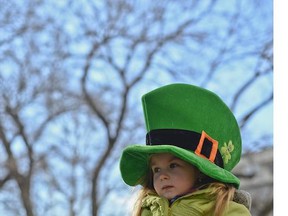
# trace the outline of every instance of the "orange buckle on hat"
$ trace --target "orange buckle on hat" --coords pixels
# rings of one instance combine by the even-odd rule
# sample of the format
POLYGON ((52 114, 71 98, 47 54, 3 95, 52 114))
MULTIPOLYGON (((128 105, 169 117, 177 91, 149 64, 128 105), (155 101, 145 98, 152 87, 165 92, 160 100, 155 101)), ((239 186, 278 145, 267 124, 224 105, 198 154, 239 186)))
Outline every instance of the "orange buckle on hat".
POLYGON ((218 141, 212 138, 204 131, 202 131, 200 139, 196 151, 195 149, 195 154, 201 157, 208 159, 213 163, 214 163, 216 157, 218 146, 218 141), (209 140, 212 144, 211 150, 210 153, 209 158, 201 153, 205 139, 209 140))

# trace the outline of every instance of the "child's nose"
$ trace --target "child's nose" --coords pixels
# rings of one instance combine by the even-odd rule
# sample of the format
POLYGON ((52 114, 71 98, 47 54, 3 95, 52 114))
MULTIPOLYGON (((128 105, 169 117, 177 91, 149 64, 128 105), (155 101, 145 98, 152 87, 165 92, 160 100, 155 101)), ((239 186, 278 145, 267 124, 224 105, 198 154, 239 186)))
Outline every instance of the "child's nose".
POLYGON ((167 171, 162 171, 160 175, 160 179, 161 181, 169 179, 169 175, 167 171))

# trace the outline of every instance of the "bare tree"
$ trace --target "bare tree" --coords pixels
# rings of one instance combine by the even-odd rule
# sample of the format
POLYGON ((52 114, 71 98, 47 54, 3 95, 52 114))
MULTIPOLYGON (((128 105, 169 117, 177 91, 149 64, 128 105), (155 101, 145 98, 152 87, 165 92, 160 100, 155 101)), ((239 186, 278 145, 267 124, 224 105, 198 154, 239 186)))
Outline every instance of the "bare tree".
MULTIPOLYGON (((172 82, 184 82, 204 86, 217 92, 230 102, 231 108, 237 115, 241 128, 248 128, 253 118, 274 100, 271 85, 273 67, 271 9, 271 3, 240 1, 234 4, 221 1, 132 1, 128 0, 88 1, 28 1, 22 2, 1 0, 0 13, 0 151, 1 155, 0 196, 7 208, 7 215, 21 209, 28 215, 107 215, 107 209, 126 189, 118 174, 114 174, 118 167, 118 161, 122 147, 130 143, 140 142, 145 131, 140 102, 141 94, 161 85, 172 82), (255 88, 263 92, 258 101, 252 101, 247 108, 241 104, 255 88), (17 190, 13 191, 18 208, 11 206, 5 192, 10 191, 10 184, 17 184, 17 190), (263 25, 259 26, 259 19, 263 20, 263 25)), ((119 206, 120 210, 111 214, 129 214, 126 209, 119 206)))

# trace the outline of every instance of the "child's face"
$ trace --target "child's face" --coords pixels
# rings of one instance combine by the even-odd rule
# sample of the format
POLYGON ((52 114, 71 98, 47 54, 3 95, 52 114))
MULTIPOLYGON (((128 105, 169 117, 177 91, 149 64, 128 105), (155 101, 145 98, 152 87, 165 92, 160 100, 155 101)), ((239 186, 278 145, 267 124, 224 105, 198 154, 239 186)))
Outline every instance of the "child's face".
POLYGON ((188 193, 192 190, 193 186, 194 185, 199 174, 199 171, 192 165, 178 158, 171 154, 167 153, 156 154, 152 155, 151 160, 151 166, 153 174, 153 180, 154 188, 159 196, 165 197, 169 200, 178 195, 182 195, 188 193))

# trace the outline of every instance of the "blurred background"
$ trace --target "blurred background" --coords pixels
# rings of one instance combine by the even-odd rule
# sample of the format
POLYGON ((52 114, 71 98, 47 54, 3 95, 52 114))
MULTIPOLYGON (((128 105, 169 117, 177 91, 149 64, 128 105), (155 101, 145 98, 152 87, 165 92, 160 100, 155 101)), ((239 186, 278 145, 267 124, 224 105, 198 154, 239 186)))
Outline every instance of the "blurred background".
POLYGON ((241 179, 241 189, 247 190, 252 196, 252 215, 258 216, 272 215, 273 211, 273 15, 273 0, 211 0, 203 1, 147 0, 29 0, 25 1, 11 0, 0 0, 0 215, 11 216, 35 216, 39 215, 52 216, 126 216, 130 215, 136 189, 126 186, 119 175, 119 158, 122 150, 125 146, 133 144, 144 144, 146 134, 141 104, 141 96, 147 92, 166 84, 181 82, 201 86, 215 92, 224 100, 234 113, 241 128, 243 140, 243 158, 233 172, 241 179))

